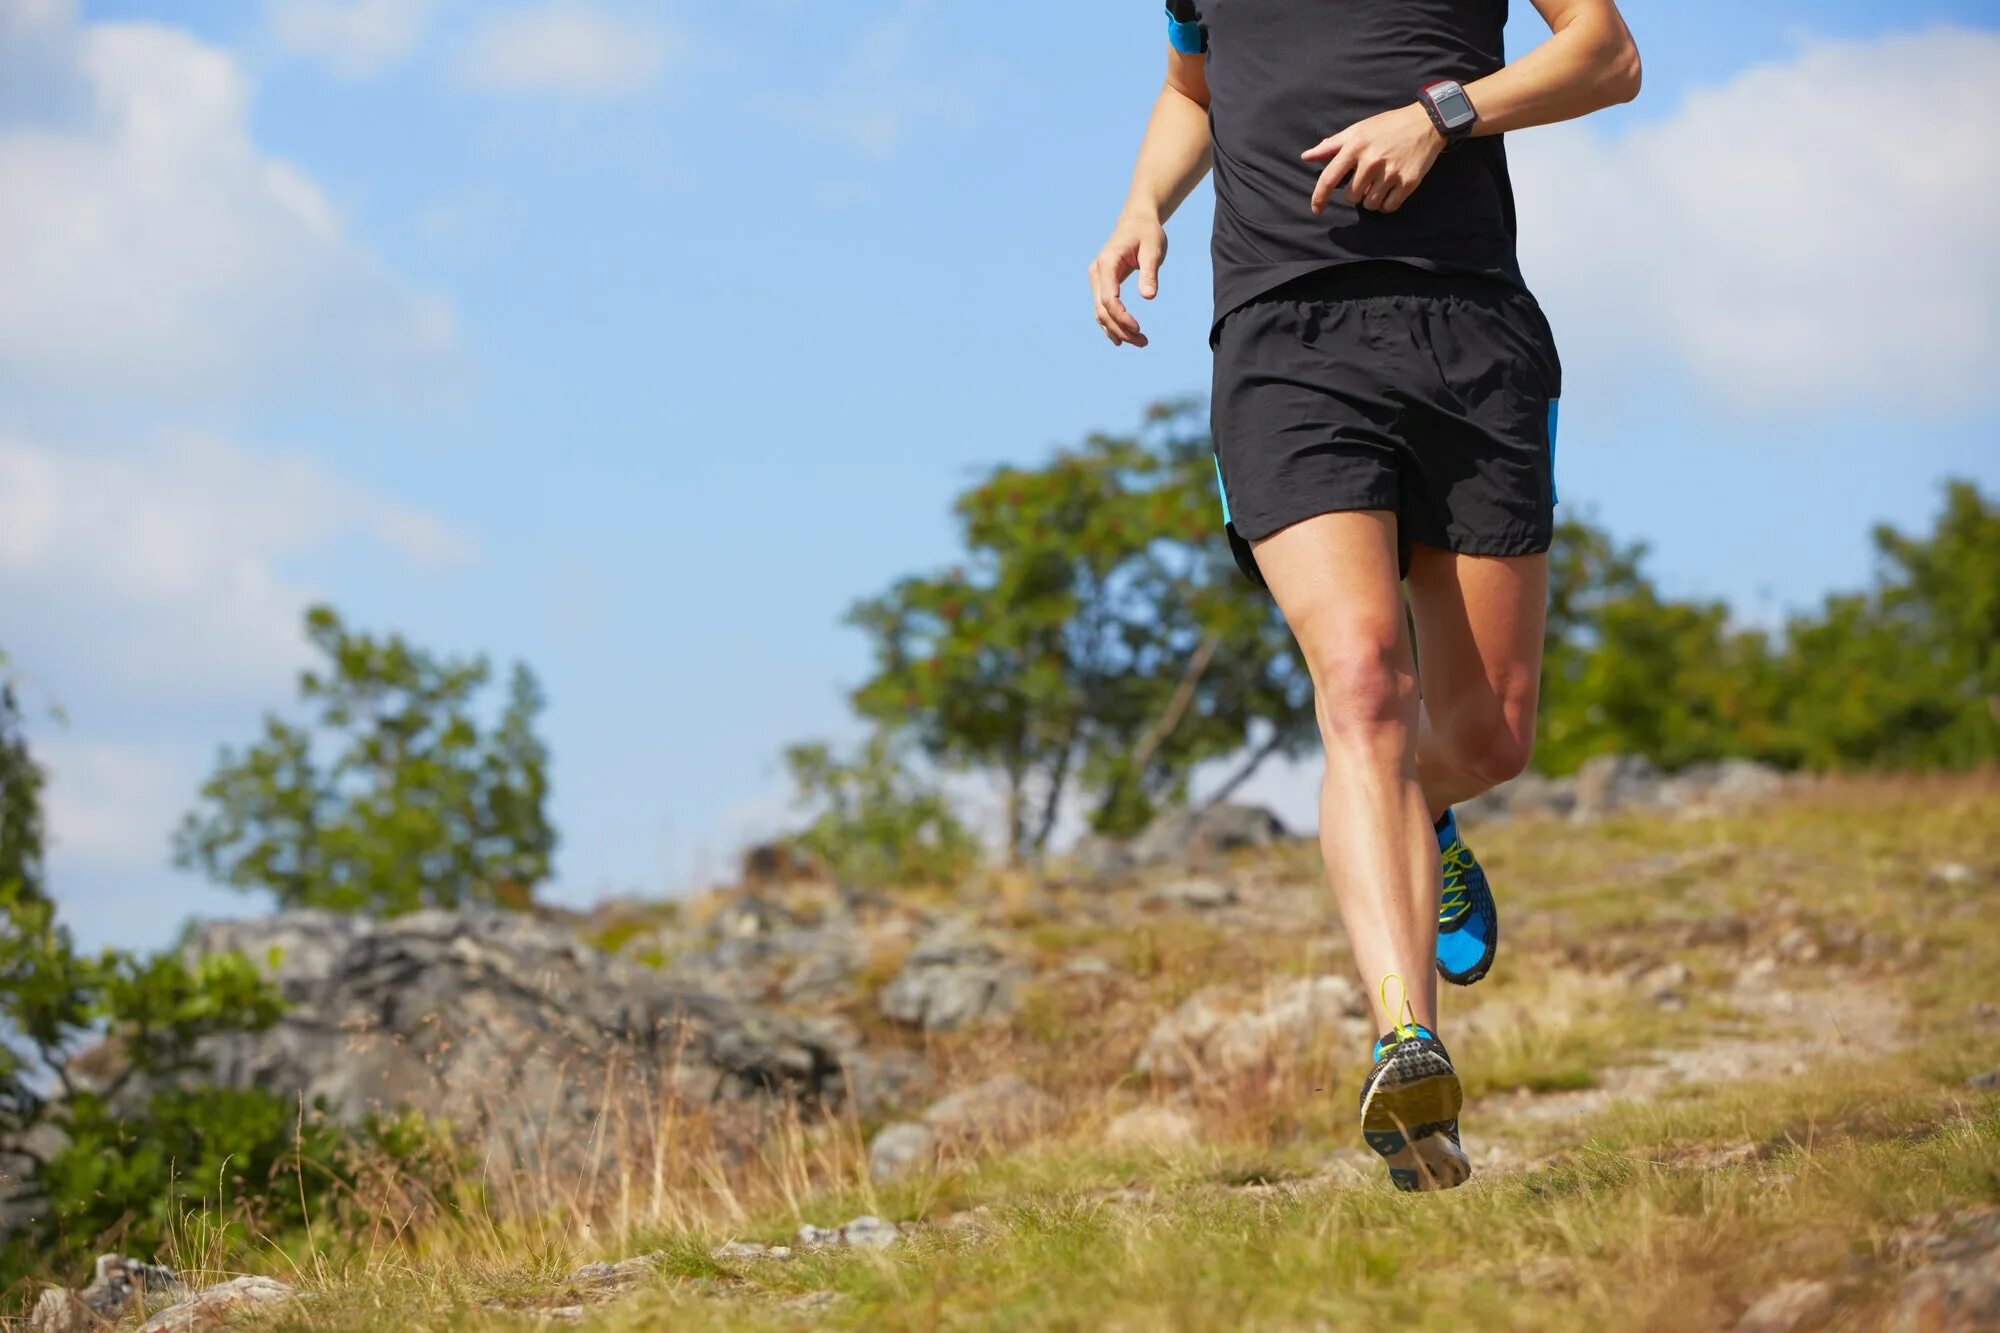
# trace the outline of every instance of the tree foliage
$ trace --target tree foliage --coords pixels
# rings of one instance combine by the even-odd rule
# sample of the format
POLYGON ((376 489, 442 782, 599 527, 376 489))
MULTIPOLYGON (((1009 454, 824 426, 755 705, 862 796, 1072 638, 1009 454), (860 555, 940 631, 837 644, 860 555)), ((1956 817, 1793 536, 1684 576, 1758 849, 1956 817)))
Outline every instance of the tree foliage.
POLYGON ((1729 756, 1754 757, 1791 768, 1963 768, 2000 759, 2000 510, 1967 481, 1947 484, 1943 510, 1931 533, 1915 536, 1877 528, 1878 577, 1869 591, 1833 594, 1774 633, 1736 625, 1723 604, 1668 599, 1645 577, 1643 546, 1621 546, 1600 530, 1573 521, 1560 525, 1551 565, 1552 593, 1536 766, 1564 773, 1595 753, 1641 753, 1668 767, 1729 756))
POLYGON ((235 889, 270 891, 281 905, 388 914, 482 902, 523 905, 548 874, 557 837, 547 817, 547 751, 533 728, 544 702, 534 677, 522 664, 514 667, 497 724, 483 725, 477 707, 492 675, 487 660, 438 657, 394 635, 383 638, 349 630, 331 609, 321 606, 306 615, 306 635, 322 661, 300 679, 300 701, 316 713, 304 726, 267 714, 262 739, 240 752, 226 750, 176 839, 176 861, 235 889))
POLYGON ((977 839, 958 818, 948 797, 934 784, 921 780, 903 746, 888 732, 877 731, 851 760, 842 760, 823 742, 792 746, 785 755, 799 801, 814 811, 813 822, 792 840, 847 883, 902 886, 952 883, 973 867, 980 853, 977 839))
POLYGON ((70 1262, 111 1237, 138 1249, 162 1244, 186 1201, 248 1172, 273 1173, 281 1160, 298 1161, 297 1108, 255 1091, 232 1092, 194 1087, 207 1070, 200 1043, 213 1034, 267 1027, 280 1014, 279 1002, 247 959, 230 954, 188 962, 171 953, 145 958, 109 949, 93 955, 79 951, 41 882, 43 774, 28 745, 15 692, 0 687, 0 948, 0 1145, 12 1161, 10 1194, 37 1201, 31 1215, 0 1248, 0 1271, 12 1274, 70 1262))
POLYGON ((1037 467, 999 466, 956 500, 964 560, 940 573, 910 577, 853 607, 848 619, 870 639, 875 668, 853 697, 863 718, 913 737, 934 764, 994 776, 1005 797, 1003 841, 1011 856, 1044 849, 1067 798, 1080 797, 1093 828, 1114 833, 1132 831, 1163 803, 1184 800, 1194 767, 1253 748, 1265 754, 1300 748, 1309 741, 1309 688, 1275 608, 1244 585, 1215 541, 1216 503, 1208 443, 1195 412, 1180 404, 1156 410, 1139 438, 1092 437, 1037 467))

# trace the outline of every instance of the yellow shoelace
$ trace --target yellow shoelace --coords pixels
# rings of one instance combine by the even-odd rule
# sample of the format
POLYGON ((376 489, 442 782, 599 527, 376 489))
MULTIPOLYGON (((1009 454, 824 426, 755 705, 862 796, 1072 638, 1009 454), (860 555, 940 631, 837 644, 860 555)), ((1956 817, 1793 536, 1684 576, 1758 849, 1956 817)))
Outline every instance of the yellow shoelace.
POLYGON ((1415 1020, 1406 985, 1399 974, 1391 973, 1383 978, 1378 992, 1384 1013, 1391 1016, 1392 1023, 1390 1036, 1399 1041, 1420 1036, 1421 1029, 1415 1020), (1388 997, 1388 989, 1391 981, 1395 982, 1400 996, 1400 1006, 1392 1006, 1388 997), (1402 1015, 1402 1021, 1397 1022, 1395 1018, 1399 1008, 1402 1015))
POLYGON ((1441 927, 1451 926, 1471 908, 1470 895, 1464 881, 1464 876, 1476 866, 1472 855, 1462 840, 1454 840, 1443 856, 1444 881, 1438 921, 1441 927))

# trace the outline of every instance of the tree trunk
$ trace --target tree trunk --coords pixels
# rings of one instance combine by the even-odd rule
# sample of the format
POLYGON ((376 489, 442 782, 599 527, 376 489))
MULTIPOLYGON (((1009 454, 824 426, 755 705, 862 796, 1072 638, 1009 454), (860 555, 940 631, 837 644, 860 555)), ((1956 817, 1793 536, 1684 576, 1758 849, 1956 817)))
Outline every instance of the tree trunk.
POLYGON ((1278 751, 1284 743, 1285 734, 1282 729, 1274 729, 1273 734, 1249 755, 1243 765, 1214 793, 1202 805, 1202 809, 1210 809, 1224 802, 1253 775, 1262 763, 1278 751))

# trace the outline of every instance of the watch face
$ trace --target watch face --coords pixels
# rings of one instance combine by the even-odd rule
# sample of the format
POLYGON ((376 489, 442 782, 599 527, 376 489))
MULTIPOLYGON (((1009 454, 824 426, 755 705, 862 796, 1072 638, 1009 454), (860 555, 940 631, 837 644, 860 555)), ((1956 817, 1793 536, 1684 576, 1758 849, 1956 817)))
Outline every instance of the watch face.
POLYGON ((1451 84, 1436 91, 1433 95, 1433 101, 1447 128, 1457 128, 1471 121, 1475 113, 1468 97, 1457 84, 1451 84))

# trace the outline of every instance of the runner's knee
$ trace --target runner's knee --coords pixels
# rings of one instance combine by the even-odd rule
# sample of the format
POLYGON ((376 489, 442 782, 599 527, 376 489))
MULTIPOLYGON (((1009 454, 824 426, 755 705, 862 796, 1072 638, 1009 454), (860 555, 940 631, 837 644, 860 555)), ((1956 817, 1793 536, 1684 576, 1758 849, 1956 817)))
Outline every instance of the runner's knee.
POLYGON ((1314 683, 1316 712, 1324 741, 1330 745, 1372 740, 1392 734, 1400 738, 1413 728, 1417 699, 1417 682, 1402 655, 1400 642, 1392 636, 1373 642, 1363 634, 1308 655, 1308 663, 1314 683))

